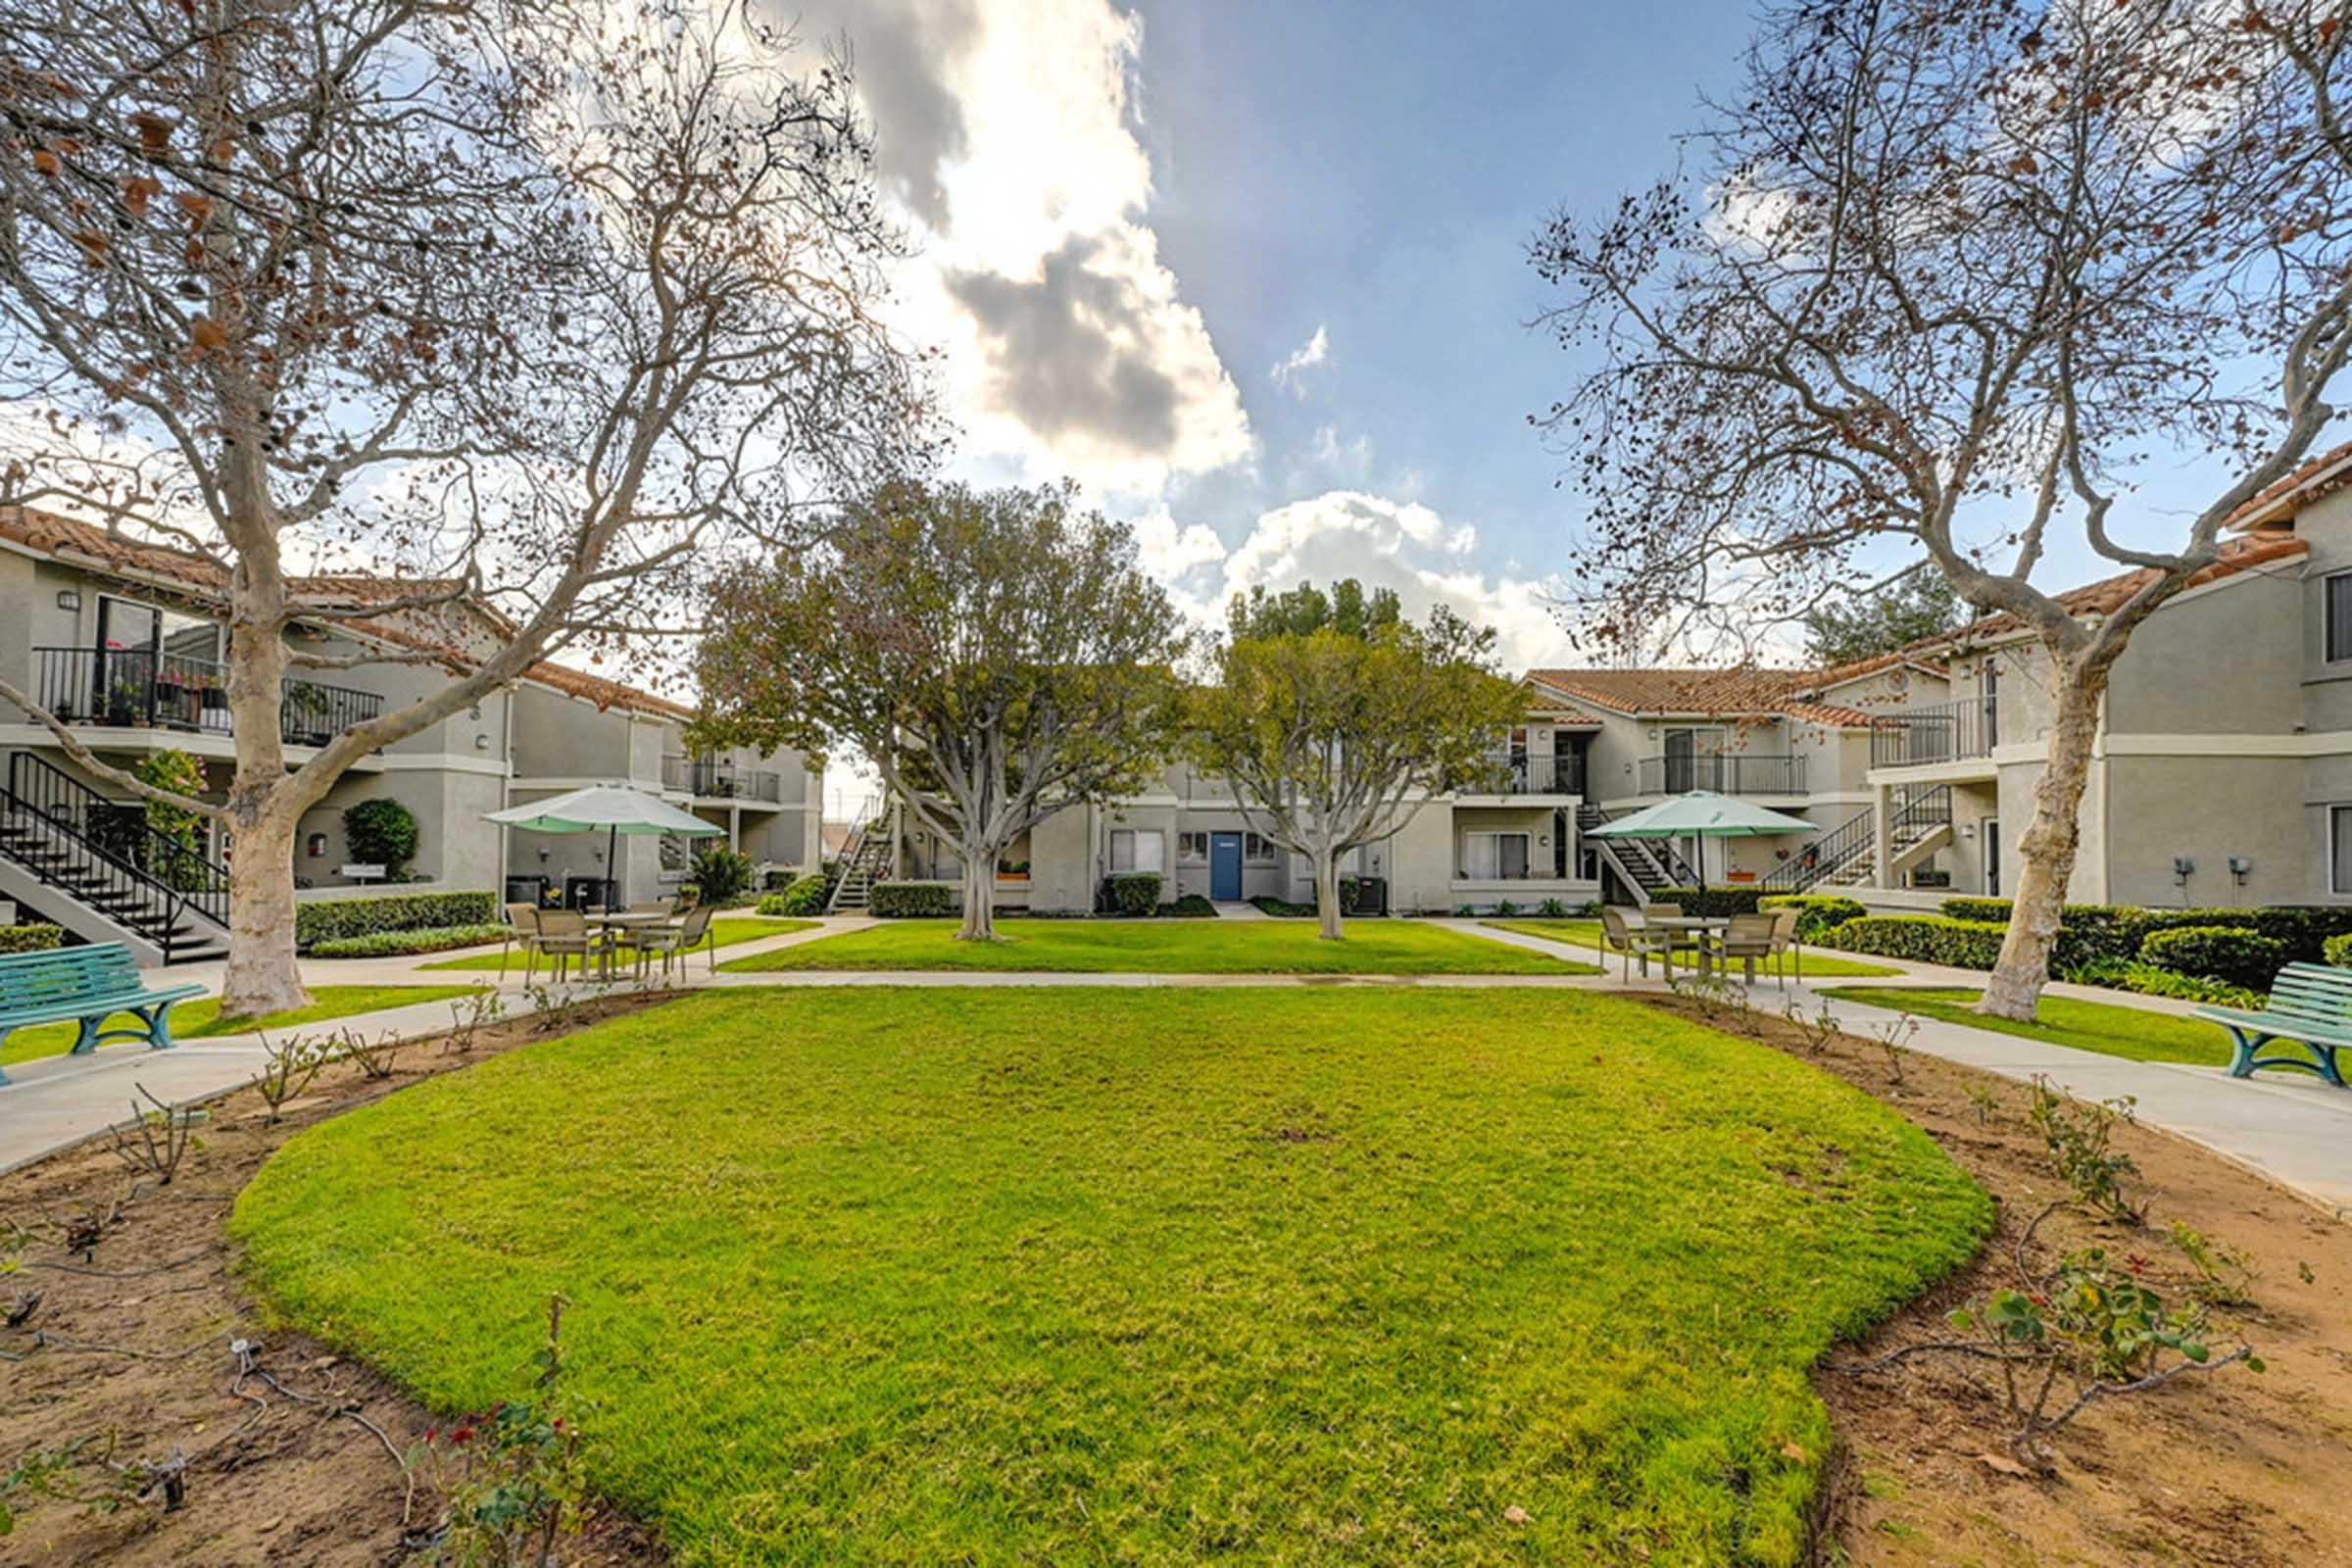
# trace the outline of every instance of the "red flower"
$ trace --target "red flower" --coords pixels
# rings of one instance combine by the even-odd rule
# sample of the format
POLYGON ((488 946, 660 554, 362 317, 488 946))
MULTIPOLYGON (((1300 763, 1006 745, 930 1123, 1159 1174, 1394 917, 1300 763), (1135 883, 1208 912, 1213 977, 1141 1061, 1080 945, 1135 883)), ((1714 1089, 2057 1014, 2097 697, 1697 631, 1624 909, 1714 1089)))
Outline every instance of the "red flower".
POLYGON ((473 1429, 469 1424, 455 1429, 450 1436, 450 1441, 454 1444, 463 1444, 468 1441, 473 1434, 473 1429))

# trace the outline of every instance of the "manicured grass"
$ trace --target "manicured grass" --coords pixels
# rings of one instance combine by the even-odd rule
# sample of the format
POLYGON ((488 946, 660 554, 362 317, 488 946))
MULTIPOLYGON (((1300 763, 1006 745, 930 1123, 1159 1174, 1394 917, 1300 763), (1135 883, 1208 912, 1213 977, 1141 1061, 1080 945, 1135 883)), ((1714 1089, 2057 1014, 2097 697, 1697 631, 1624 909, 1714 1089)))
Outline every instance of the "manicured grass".
POLYGON ((591 1479, 658 1528, 684 1563, 1795 1563, 1830 1430, 1805 1369, 1976 1250, 1990 1202, 1923 1133, 1865 1095, 1791 1057, 1611 997, 1562 992, 808 989, 709 992, 434 1079, 297 1136, 245 1191, 232 1219, 257 1284, 291 1320, 375 1364, 449 1412, 525 1394, 548 1293, 565 1294, 565 1366, 588 1414, 591 1479))
MULTIPOLYGON (((390 1007, 467 995, 481 988, 466 985, 418 986, 312 986, 313 1005, 265 1016, 257 1021, 225 1026, 219 1022, 220 1002, 218 998, 197 998, 173 1004, 169 1021, 175 1041, 190 1041, 259 1029, 278 1031, 390 1007)), ((78 1025, 69 1022, 21 1029, 9 1035, 0 1052, 0 1064, 68 1052, 78 1034, 78 1025)), ((137 1027, 137 1020, 129 1014, 117 1014, 105 1027, 137 1027)))
MULTIPOLYGON (((1862 962, 1807 946, 1792 964, 1788 954, 1757 966, 1758 975, 1772 975, 1778 968, 1811 979, 1817 977, 1886 977, 1903 972, 1895 968, 1862 962)), ((1600 922, 1595 919, 1560 918, 1499 918, 1481 922, 1500 929, 1534 935, 1600 951, 1603 943, 1600 922)), ((1735 964, 1734 973, 1745 972, 1735 964)))
MULTIPOLYGON (((710 932, 716 946, 722 948, 738 944, 812 928, 820 922, 812 920, 756 916, 713 917, 710 932)), ((417 965, 420 969, 435 970, 497 971, 501 966, 501 956, 495 953, 417 965)), ((510 973, 519 973, 523 962, 520 951, 508 952, 507 960, 510 973)))
POLYGON ((958 970, 1208 974, 1254 973, 1344 974, 1592 974, 1598 967, 1561 959, 1412 920, 1348 920, 1344 942, 1322 942, 1312 923, 1267 920, 1011 919, 999 921, 999 943, 954 941, 955 920, 900 920, 721 964, 726 971, 958 970))
POLYGON ((2134 1060, 2225 1065, 2232 1058, 2227 1034, 2214 1023, 2147 1009, 2045 995, 2039 1001, 2039 1023, 2028 1024, 1979 1014, 1972 1010, 1982 995, 1980 990, 1845 987, 1824 992, 1832 997, 2134 1060))

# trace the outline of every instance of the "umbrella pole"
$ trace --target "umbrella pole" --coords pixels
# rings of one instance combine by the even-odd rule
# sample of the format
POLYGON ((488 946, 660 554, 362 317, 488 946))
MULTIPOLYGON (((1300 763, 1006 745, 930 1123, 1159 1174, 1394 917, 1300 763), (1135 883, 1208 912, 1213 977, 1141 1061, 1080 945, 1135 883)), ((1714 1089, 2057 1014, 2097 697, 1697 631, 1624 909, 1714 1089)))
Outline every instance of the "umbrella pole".
POLYGON ((616 873, 617 868, 616 856, 617 824, 609 824, 607 873, 604 902, 609 912, 614 901, 614 890, 617 886, 616 873))

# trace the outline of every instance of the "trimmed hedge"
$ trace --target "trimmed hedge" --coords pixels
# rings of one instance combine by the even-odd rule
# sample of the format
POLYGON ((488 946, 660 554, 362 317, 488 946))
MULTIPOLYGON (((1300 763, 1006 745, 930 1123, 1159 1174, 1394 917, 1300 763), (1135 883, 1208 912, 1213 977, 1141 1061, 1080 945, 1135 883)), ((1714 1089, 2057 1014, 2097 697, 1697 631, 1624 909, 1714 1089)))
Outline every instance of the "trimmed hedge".
MULTIPOLYGON (((2325 961, 2326 942, 2336 935, 2352 934, 2352 907, 2286 906, 2255 907, 2154 908, 2069 904, 2062 908, 2062 926, 2088 957, 2137 958, 2147 937, 2156 932, 2190 927, 2228 927, 2253 930, 2285 946, 2287 961, 2325 961)), ((2012 901, 1978 898, 1954 898, 1940 902, 1945 917, 2005 922, 2011 917, 2012 901)))
POLYGON ((807 916, 821 914, 829 890, 826 878, 820 874, 810 874, 797 878, 780 891, 769 893, 760 898, 757 911, 762 915, 807 916))
POLYGON ((2339 967, 2352 967, 2352 932, 2328 938, 2324 945, 2323 957, 2325 962, 2339 967))
POLYGON ((1679 905, 1687 916, 1716 918, 1757 912, 1762 900, 1769 896, 1768 891, 1760 886, 1711 886, 1700 889, 1678 887, 1661 890, 1643 902, 1679 905))
POLYGON ((1994 966, 2007 930, 2006 923, 1955 919, 1938 915, 1908 915, 1900 916, 1869 916, 1848 920, 1829 930, 1819 940, 1821 945, 1844 951, 1963 968, 1989 970, 1994 966))
POLYGON ((2267 990, 2286 960, 2287 944, 2254 930, 2238 927, 2212 925, 2155 931, 2141 943, 2140 960, 2186 975, 2198 976, 2252 990, 2267 990))
POLYGON ((29 923, 0 927, 0 955, 55 950, 62 946, 63 928, 52 924, 29 923))
POLYGON ((310 956, 320 958, 351 958, 424 954, 501 942, 512 935, 511 928, 501 923, 386 931, 319 942, 311 949, 310 956))
POLYGON ((2256 1010, 2268 1001, 2264 993, 2133 960, 2099 958, 2081 964, 2060 977, 2072 983, 2256 1010))
POLYGON ((870 891, 868 913, 879 918, 909 918, 950 916, 955 912, 949 888, 937 883, 901 882, 884 881, 874 884, 870 891))
POLYGON ((1158 872, 1133 871, 1107 875, 1102 882, 1103 905, 1107 911, 1121 916, 1138 917, 1151 915, 1158 908, 1163 878, 1158 872))
POLYGON ((487 890, 382 896, 297 904, 295 924, 297 948, 308 952, 320 942, 389 932, 495 923, 499 908, 496 893, 487 890))
POLYGON ((1797 908, 1796 937, 1800 942, 1818 944, 1827 933, 1846 921, 1868 917, 1868 909, 1858 900, 1837 895, 1779 895, 1765 897, 1759 901, 1759 911, 1769 911, 1783 907, 1797 908))

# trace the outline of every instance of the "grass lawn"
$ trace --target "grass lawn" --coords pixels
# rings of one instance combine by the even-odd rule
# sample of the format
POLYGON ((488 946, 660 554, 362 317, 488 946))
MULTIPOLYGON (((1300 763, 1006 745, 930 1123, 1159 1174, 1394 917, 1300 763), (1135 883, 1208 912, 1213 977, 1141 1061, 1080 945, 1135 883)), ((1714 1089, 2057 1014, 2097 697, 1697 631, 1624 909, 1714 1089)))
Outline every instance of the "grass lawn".
MULTIPOLYGON (((1788 969, 1792 975, 1800 968, 1804 979, 1819 977, 1884 977, 1902 973, 1898 969, 1859 961, 1807 946, 1792 967, 1787 954, 1770 963, 1758 963, 1758 975, 1773 974, 1776 967, 1788 969)), ((1602 944, 1601 926, 1597 919, 1560 918, 1488 919, 1482 923, 1501 929, 1547 938, 1600 951, 1602 944)), ((1734 973, 1744 972, 1735 965, 1734 973)))
POLYGON ((720 965, 729 971, 963 970, 1205 974, 1259 973, 1339 974, 1592 974, 1597 968, 1410 920, 1374 919, 1348 921, 1345 942, 1323 942, 1312 923, 1270 920, 1015 919, 1000 920, 1001 942, 955 942, 955 920, 898 920, 720 965))
POLYGON ((1793 1564, 1831 1433, 1805 1368, 1975 1250, 1991 1204, 1924 1134, 1865 1095, 1790 1057, 1611 997, 1558 992, 912 990, 821 988, 706 993, 438 1077, 298 1135, 257 1175, 231 1218, 256 1283, 280 1312, 454 1412, 525 1394, 548 1293, 565 1294, 565 1363, 586 1416, 593 1481, 659 1529, 684 1564, 1201 1562, 1793 1564))
MULTIPOLYGON (((389 1007, 466 996, 480 988, 467 985, 418 986, 312 986, 313 1005, 264 1016, 260 1021, 235 1025, 235 1032, 289 1029, 389 1007)), ((16 1030, 0 1049, 0 1064, 68 1052, 79 1032, 76 1023, 65 1022, 16 1030)), ((232 1032, 219 1023, 219 998, 195 998, 173 1004, 169 1020, 175 1041, 193 1041, 232 1032)), ((137 1027, 137 1020, 130 1014, 120 1014, 109 1020, 107 1027, 137 1027)))
MULTIPOLYGON (((820 922, 812 920, 756 916, 721 917, 713 917, 710 929, 715 945, 721 948, 737 944, 812 928, 820 922)), ((501 956, 496 953, 438 961, 419 965, 419 969, 432 970, 497 971, 501 965, 501 956)), ((519 973, 523 959, 517 949, 506 955, 511 972, 519 973)), ((696 952, 708 956, 707 950, 698 948, 696 952)))
POLYGON ((2233 1058, 2227 1034, 2218 1024, 2143 1008, 2044 995, 2039 1002, 2039 1023, 2028 1024, 1981 1015, 1972 1010, 1982 995, 1980 990, 1843 987, 1824 993, 1837 998, 2134 1060, 2226 1065, 2233 1058))

